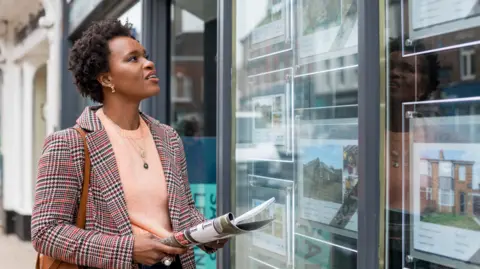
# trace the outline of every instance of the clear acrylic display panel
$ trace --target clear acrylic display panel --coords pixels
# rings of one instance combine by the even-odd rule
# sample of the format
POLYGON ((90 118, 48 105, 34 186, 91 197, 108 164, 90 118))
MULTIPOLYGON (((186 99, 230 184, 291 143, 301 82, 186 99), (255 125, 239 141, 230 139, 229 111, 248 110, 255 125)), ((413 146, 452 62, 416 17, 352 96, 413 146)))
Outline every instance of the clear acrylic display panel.
POLYGON ((407 55, 424 54, 436 51, 440 51, 480 44, 477 36, 472 34, 464 35, 459 38, 451 38, 452 34, 464 31, 478 31, 480 24, 480 3, 476 0, 440 0, 436 1, 424 0, 408 0, 399 2, 398 8, 391 10, 400 13, 403 18, 402 22, 404 31, 402 33, 403 46, 406 47, 404 54, 407 55), (407 47, 415 47, 414 51, 407 47))
POLYGON ((292 126, 293 122, 293 101, 292 93, 293 87, 292 68, 284 68, 286 69, 275 70, 254 75, 249 76, 246 93, 249 98, 244 102, 243 106, 254 118, 245 127, 251 130, 251 146, 256 147, 260 145, 270 146, 270 150, 264 150, 260 153, 252 155, 246 155, 245 157, 251 160, 276 161, 284 161, 289 162, 293 161, 293 130, 292 126), (272 149, 275 147, 278 151, 272 149), (279 151, 284 154, 278 154, 279 151))
POLYGON ((319 265, 323 268, 356 268, 356 244, 358 228, 358 203, 357 191, 359 178, 356 165, 358 160, 358 123, 357 118, 341 118, 333 119, 329 116, 325 116, 326 112, 341 115, 338 111, 344 109, 351 109, 349 106, 345 107, 308 109, 306 114, 296 115, 297 123, 296 129, 303 131, 298 135, 297 146, 298 157, 296 165, 297 191, 295 196, 297 208, 295 212, 295 262, 296 268, 309 268, 314 265, 319 265))
POLYGON ((249 258, 256 260, 260 260, 267 264, 279 268, 292 268, 293 238, 293 229, 292 225, 293 211, 293 192, 294 186, 292 181, 278 179, 253 175, 249 175, 249 193, 250 209, 273 197, 275 198, 275 202, 265 213, 258 216, 258 219, 274 218, 273 222, 265 228, 260 231, 252 233, 247 239, 249 246, 249 258))
POLYGON ((480 150, 480 98, 474 99, 465 99, 416 102, 403 105, 404 123, 402 129, 403 139, 398 140, 404 154, 398 166, 400 173, 390 173, 390 185, 396 185, 395 181, 401 180, 402 209, 390 213, 389 238, 402 238, 403 245, 397 240, 389 240, 391 258, 397 259, 399 263, 403 261, 403 268, 480 268, 480 182, 479 178, 480 150), (455 116, 447 112, 456 111, 455 116))
POLYGON ((355 0, 238 0, 234 2, 235 58, 234 68, 236 105, 235 117, 236 127, 235 145, 236 177, 235 193, 236 215, 240 215, 257 203, 275 196, 278 203, 271 212, 277 218, 270 229, 247 236, 236 237, 233 255, 236 268, 340 268, 349 269, 356 268, 357 250, 357 198, 356 191, 359 181, 356 166, 358 155, 358 62, 357 57, 358 21, 357 4, 355 0), (289 231, 282 240, 278 240, 280 231, 289 231))
POLYGON ((256 19, 260 20, 253 31, 248 36, 245 41, 248 44, 246 53, 249 60, 254 60, 274 55, 291 50, 293 46, 292 29, 293 31, 292 8, 293 2, 288 0, 279 0, 270 2, 264 1, 245 1, 246 9, 257 9, 258 7, 268 3, 269 7, 268 15, 263 17, 261 13, 251 13, 251 22, 256 19), (255 18, 256 15, 261 17, 255 18))

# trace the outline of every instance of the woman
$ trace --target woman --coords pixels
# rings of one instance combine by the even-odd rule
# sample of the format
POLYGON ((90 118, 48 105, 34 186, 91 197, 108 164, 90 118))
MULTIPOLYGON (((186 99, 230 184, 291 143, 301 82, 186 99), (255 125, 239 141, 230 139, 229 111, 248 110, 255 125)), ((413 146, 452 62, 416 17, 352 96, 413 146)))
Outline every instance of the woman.
MULTIPOLYGON (((388 230, 389 241, 388 268, 394 269, 409 268, 449 268, 443 265, 434 264, 424 260, 407 258, 413 248, 412 234, 416 224, 412 223, 415 211, 413 201, 414 193, 412 189, 414 181, 413 163, 420 160, 414 160, 411 154, 412 144, 436 143, 437 136, 451 131, 428 124, 429 120, 441 116, 441 109, 439 105, 434 103, 420 104, 424 101, 439 99, 438 80, 438 72, 439 68, 438 55, 432 53, 428 54, 412 56, 404 56, 402 50, 402 40, 397 38, 390 41, 390 82, 389 86, 390 92, 390 112, 388 139, 389 146, 386 158, 389 166, 388 182, 389 186, 388 195, 387 213, 389 217, 388 230), (418 125, 413 122, 402 113, 403 110, 416 112, 415 121, 418 125), (420 102, 414 106, 405 103, 420 102)), ((415 47, 411 46, 403 48, 405 52, 425 51, 425 46, 421 43, 416 43, 415 47)), ((456 133, 453 137, 459 137, 456 133)))
MULTIPOLYGON (((82 95, 103 105, 94 107, 87 107, 77 121, 77 125, 87 132, 87 140, 91 158, 91 177, 87 207, 86 230, 77 229, 74 225, 81 190, 84 159, 83 142, 77 132, 71 128, 54 133, 47 138, 39 164, 34 206, 32 216, 32 239, 34 247, 38 252, 59 260, 91 268, 167 268, 160 262, 163 257, 178 255, 176 261, 169 268, 195 269, 194 251, 169 247, 160 243, 157 238, 163 238, 204 221, 204 217, 196 210, 189 187, 184 150, 180 136, 170 127, 162 124, 137 110, 141 101, 158 93, 159 87, 154 65, 148 58, 142 45, 131 36, 131 27, 116 20, 104 20, 90 26, 72 48, 69 65, 78 89, 82 95)), ((203 246, 205 251, 213 252, 224 245, 227 241, 217 241, 203 246)))

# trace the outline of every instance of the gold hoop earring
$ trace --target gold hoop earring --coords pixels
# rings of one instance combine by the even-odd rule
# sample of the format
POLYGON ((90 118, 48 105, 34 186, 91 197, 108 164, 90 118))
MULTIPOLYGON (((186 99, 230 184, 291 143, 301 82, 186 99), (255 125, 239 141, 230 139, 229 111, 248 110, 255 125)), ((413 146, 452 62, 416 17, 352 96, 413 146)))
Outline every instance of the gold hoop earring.
POLYGON ((111 85, 112 93, 115 93, 115 89, 113 85, 112 87, 111 85))

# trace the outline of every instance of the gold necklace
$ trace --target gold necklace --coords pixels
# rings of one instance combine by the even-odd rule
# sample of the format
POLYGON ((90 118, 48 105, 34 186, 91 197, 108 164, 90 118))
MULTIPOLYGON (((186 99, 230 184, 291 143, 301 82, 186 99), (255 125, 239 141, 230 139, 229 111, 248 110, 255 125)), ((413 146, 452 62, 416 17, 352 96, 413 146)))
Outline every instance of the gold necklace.
MULTIPOLYGON (((122 129, 112 120, 104 113, 103 113, 107 119, 108 120, 114 125, 117 132, 122 138, 127 138, 130 144, 133 146, 140 156, 143 162, 143 165, 144 169, 148 169, 149 167, 148 163, 146 161, 146 155, 145 146, 141 147, 136 143, 131 141, 131 138, 127 137, 124 136, 123 133, 122 129)), ((140 123, 139 128, 141 128, 140 132, 142 133, 142 140, 143 144, 145 143, 143 135, 144 129, 141 121, 140 119, 140 123)))
POLYGON ((132 141, 132 139, 127 137, 128 141, 136 148, 136 150, 139 154, 144 164, 143 165, 144 169, 148 169, 149 167, 149 166, 146 160, 146 153, 144 143, 145 142, 143 136, 142 139, 141 139, 143 143, 143 148, 135 142, 132 141))

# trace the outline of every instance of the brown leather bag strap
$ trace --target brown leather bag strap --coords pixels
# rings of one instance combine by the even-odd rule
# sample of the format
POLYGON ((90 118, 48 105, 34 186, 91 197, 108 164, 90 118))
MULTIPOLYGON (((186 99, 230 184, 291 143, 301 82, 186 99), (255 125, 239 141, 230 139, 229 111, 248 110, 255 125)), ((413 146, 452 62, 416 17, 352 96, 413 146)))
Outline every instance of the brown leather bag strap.
POLYGON ((40 269, 40 252, 39 253, 38 251, 37 256, 36 262, 35 269, 40 269))
MULTIPOLYGON (((76 227, 83 229, 85 228, 86 220, 86 213, 88 194, 90 179, 91 166, 90 155, 86 138, 86 132, 81 128, 77 126, 73 128, 79 133, 82 138, 84 146, 84 170, 83 183, 80 201, 80 205, 78 211, 76 222, 76 227)), ((57 269, 63 263, 59 260, 55 260, 53 264, 52 263, 48 269, 57 269)), ((40 253, 38 253, 36 263, 35 269, 40 269, 40 253)), ((82 268, 81 266, 77 268, 82 268)))
POLYGON ((83 184, 79 208, 76 221, 76 226, 84 230, 86 222, 86 213, 88 194, 89 185, 90 181, 91 167, 90 155, 86 138, 86 132, 80 127, 77 126, 73 128, 81 135, 84 145, 84 153, 85 157, 84 162, 84 169, 83 184))

